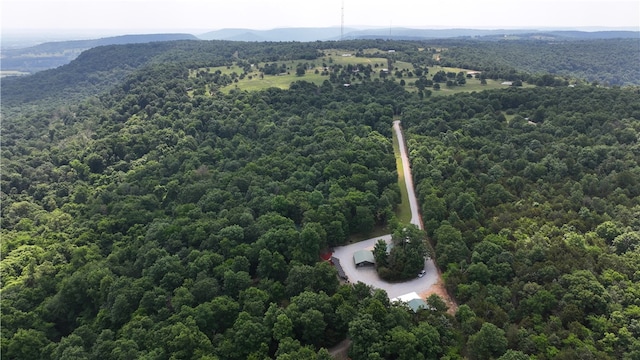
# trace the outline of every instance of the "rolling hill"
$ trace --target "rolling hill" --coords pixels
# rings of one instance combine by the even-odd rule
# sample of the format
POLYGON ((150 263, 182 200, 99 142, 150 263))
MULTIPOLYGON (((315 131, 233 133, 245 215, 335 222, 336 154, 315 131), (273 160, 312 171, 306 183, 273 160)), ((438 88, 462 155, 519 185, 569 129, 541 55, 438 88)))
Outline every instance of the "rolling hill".
POLYGON ((32 73, 57 67, 68 63, 79 55, 85 50, 99 46, 116 45, 181 40, 198 40, 195 36, 188 34, 146 34, 144 35, 126 35, 88 40, 78 40, 54 42, 49 42, 25 48, 4 50, 2 54, 2 61, 0 64, 0 70, 4 72, 10 71, 14 71, 26 73, 32 73))

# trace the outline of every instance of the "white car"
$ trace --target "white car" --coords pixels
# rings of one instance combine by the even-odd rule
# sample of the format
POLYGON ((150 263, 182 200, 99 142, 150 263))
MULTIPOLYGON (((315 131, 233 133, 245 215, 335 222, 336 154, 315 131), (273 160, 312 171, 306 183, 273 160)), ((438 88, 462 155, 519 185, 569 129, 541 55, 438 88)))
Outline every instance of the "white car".
POLYGON ((422 278, 426 273, 426 269, 425 271, 424 269, 420 271, 418 275, 419 278, 422 278))

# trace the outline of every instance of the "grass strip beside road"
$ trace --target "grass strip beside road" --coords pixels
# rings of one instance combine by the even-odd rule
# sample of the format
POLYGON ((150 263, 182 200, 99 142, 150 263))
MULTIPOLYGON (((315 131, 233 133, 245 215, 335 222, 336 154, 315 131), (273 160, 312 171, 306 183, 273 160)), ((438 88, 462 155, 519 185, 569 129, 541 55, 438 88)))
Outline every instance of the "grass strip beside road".
POLYGON ((398 206, 396 210, 396 215, 399 221, 406 224, 410 223, 412 214, 411 213, 410 205, 408 197, 408 193, 404 176, 403 162, 402 162, 400 150, 400 145, 395 131, 393 131, 393 143, 394 155, 396 160, 396 164, 398 175, 398 185, 400 189, 401 197, 401 202, 398 206))

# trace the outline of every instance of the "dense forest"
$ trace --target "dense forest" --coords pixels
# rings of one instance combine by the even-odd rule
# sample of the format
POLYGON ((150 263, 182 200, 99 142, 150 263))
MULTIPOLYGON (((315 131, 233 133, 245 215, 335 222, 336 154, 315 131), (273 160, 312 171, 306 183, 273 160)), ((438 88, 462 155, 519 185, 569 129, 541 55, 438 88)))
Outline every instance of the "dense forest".
MULTIPOLYGON (((367 81, 347 87, 326 80, 321 86, 298 80, 287 90, 235 91, 200 95, 188 92, 196 83, 188 70, 242 61, 307 59, 336 43, 251 44, 191 41, 94 48, 64 67, 3 84, 2 135, 1 221, 2 326, 0 352, 8 359, 331 359, 328 349, 347 338, 351 359, 556 359, 634 359, 640 357, 640 146, 640 95, 637 88, 602 88, 595 86, 519 88, 430 97, 407 91, 393 79, 367 81), (447 287, 460 306, 452 312, 438 296, 428 297, 429 309, 416 312, 390 302, 386 292, 361 284, 339 283, 335 268, 320 259, 321 251, 382 230, 391 233, 402 228, 393 214, 400 200, 391 129, 393 118, 402 119, 424 222, 447 287), (100 85, 86 90, 83 84, 93 78, 100 85), (64 91, 75 88, 73 100, 65 101, 64 91)), ((379 51, 396 48, 398 56, 422 65, 434 58, 416 50, 423 43, 360 41, 355 49, 372 45, 379 51)))
POLYGON ((529 40, 521 41, 512 40, 494 41, 467 41, 456 44, 453 40, 441 43, 449 49, 442 52, 441 61, 443 65, 477 69, 483 71, 503 73, 510 70, 515 70, 533 75, 552 74, 575 78, 583 79, 587 81, 610 85, 640 85, 640 64, 637 57, 640 52, 640 38, 630 39, 583 40, 579 41, 533 41, 529 40))
POLYGON ((640 269, 640 151, 638 136, 640 129, 640 99, 638 91, 578 87, 557 89, 512 89, 507 91, 476 93, 432 100, 429 106, 412 106, 406 109, 403 122, 408 129, 413 172, 426 226, 430 234, 448 289, 462 305, 455 316, 465 319, 460 330, 469 340, 488 323, 498 327, 507 347, 541 358, 637 358, 640 354, 639 274, 640 269))

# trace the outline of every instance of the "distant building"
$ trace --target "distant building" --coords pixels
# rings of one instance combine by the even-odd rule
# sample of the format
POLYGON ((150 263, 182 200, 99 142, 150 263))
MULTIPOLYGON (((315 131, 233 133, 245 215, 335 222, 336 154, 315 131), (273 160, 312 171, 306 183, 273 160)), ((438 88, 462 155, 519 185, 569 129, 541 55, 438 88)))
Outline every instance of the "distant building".
POLYGON ((513 82, 509 81, 504 81, 506 82, 502 82, 501 85, 512 86, 513 84, 513 82))
POLYGON ((407 294, 391 299, 391 302, 398 302, 403 304, 411 309, 415 313, 422 309, 432 309, 416 292, 412 292, 407 294))
POLYGON ((393 50, 388 50, 388 53, 395 53, 396 51, 392 49, 393 50))
POLYGON ((375 265, 375 259, 372 251, 370 250, 359 250, 353 254, 354 262, 356 267, 368 266, 372 266, 375 265))
POLYGON ((407 306, 415 313, 416 313, 420 310, 425 309, 429 309, 429 305, 422 299, 413 299, 408 302, 407 301, 407 306))

